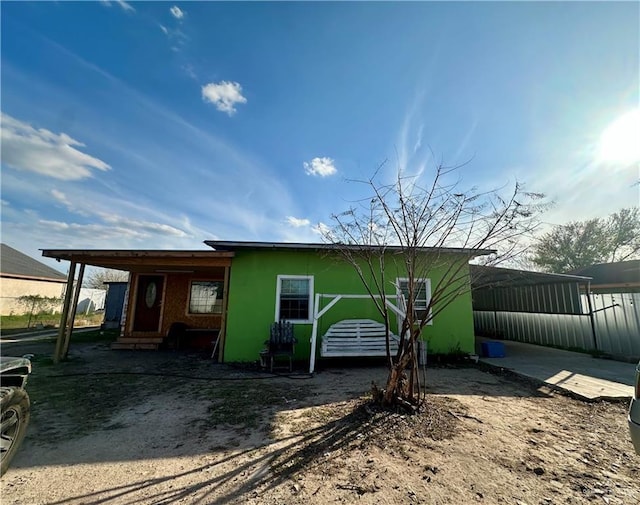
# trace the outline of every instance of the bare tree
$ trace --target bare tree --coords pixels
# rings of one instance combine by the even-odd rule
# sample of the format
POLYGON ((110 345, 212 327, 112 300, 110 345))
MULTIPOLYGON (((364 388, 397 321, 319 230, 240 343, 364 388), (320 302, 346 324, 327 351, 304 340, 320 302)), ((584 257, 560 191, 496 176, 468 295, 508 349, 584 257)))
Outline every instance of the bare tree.
POLYGON ((125 271, 101 268, 93 270, 84 283, 86 288, 103 289, 105 282, 127 282, 129 278, 129 273, 125 271))
POLYGON ((369 197, 359 201, 347 211, 333 216, 334 225, 323 230, 324 239, 333 244, 339 256, 353 266, 387 328, 387 358, 389 373, 385 388, 381 390, 374 386, 374 396, 383 406, 401 406, 410 411, 417 411, 422 403, 418 361, 418 343, 424 327, 461 295, 470 291, 469 260, 482 255, 484 264, 496 264, 521 252, 523 236, 531 234, 538 224, 537 216, 544 208, 543 195, 524 191, 522 184, 516 183, 506 196, 501 196, 505 189, 480 193, 476 188, 462 189, 460 179, 454 179, 457 169, 439 165, 428 186, 423 186, 419 177, 400 174, 390 183, 379 182, 380 167, 371 179, 357 182, 365 184, 370 192, 369 197), (390 351, 390 309, 385 302, 389 288, 386 270, 392 261, 394 273, 400 272, 406 280, 402 288, 404 295, 404 314, 400 328, 398 353, 393 356, 390 351), (419 302, 424 279, 430 278, 435 271, 427 306, 419 302), (467 254, 460 254, 460 247, 467 254))

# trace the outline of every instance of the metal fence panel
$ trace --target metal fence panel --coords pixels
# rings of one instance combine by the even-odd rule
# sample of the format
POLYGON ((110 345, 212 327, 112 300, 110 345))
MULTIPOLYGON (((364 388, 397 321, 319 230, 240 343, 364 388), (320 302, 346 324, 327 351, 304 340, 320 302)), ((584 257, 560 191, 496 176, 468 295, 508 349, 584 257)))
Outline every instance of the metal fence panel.
POLYGON ((507 339, 530 343, 570 348, 593 349, 592 332, 588 315, 574 315, 535 313, 474 311, 474 326, 478 335, 497 336, 507 339))
MULTIPOLYGON (((530 343, 588 350, 594 350, 593 336, 589 314, 579 315, 494 311, 483 311, 475 310, 474 315, 474 323, 477 335, 498 336, 507 339, 530 343)), ((640 293, 618 293, 614 294, 592 294, 593 314, 598 350, 614 355, 630 359, 640 359, 640 293)), ((586 295, 582 295, 582 307, 588 307, 586 295)))
POLYGON ((472 294, 474 309, 487 311, 496 309, 513 312, 580 314, 582 310, 580 306, 580 294, 578 282, 564 283, 516 286, 490 288, 486 287, 474 289, 472 294))
POLYGON ((640 356, 640 293, 615 293, 613 294, 595 294, 591 295, 593 305, 595 326, 599 349, 614 355, 626 356, 631 358, 640 356))

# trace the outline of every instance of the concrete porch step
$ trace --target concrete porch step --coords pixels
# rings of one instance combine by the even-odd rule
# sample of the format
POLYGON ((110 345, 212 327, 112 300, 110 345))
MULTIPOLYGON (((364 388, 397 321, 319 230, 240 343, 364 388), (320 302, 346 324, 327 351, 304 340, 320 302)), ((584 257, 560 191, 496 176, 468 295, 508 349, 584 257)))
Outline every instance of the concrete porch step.
POLYGON ((111 344, 111 349, 114 350, 158 350, 158 344, 124 344, 116 342, 111 344))
POLYGON ((160 344, 164 341, 162 337, 119 337, 116 342, 126 344, 160 344))
POLYGON ((121 349, 128 350, 132 350, 136 349, 141 350, 158 350, 162 340, 161 338, 148 339, 134 338, 122 338, 111 344, 111 349, 117 350, 121 349))

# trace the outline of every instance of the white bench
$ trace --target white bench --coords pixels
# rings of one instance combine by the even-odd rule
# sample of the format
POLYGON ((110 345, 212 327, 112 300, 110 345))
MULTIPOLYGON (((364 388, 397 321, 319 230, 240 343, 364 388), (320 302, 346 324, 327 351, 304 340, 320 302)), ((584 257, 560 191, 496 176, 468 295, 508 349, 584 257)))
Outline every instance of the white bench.
MULTIPOLYGON (((353 319, 338 322, 332 325, 322 337, 321 357, 382 357, 386 356, 386 333, 384 324, 368 319, 353 319)), ((399 337, 390 332, 390 349, 392 354, 397 353, 399 337)))

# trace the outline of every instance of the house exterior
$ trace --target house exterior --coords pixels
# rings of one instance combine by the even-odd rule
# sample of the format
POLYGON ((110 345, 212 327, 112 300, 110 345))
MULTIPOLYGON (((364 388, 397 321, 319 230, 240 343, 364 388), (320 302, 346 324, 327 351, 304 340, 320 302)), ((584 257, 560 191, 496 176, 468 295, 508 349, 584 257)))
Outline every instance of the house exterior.
MULTIPOLYGON (((339 258, 331 245, 256 242, 205 241, 213 250, 205 251, 140 251, 44 250, 43 255, 78 263, 130 271, 130 280, 126 297, 121 336, 117 344, 131 348, 157 348, 176 322, 186 326, 192 334, 187 336, 191 344, 205 347, 214 345, 218 360, 228 362, 255 362, 269 335, 269 326, 276 320, 292 321, 297 342, 295 358, 308 361, 312 352, 310 343, 316 294, 366 295, 365 290, 353 267, 339 258)), ((455 351, 472 353, 474 349, 473 315, 470 290, 465 290, 423 330, 423 338, 428 341, 430 352, 445 353, 455 351)), ((456 249, 425 250, 424 254, 437 254, 442 268, 430 271, 430 278, 421 281, 417 303, 427 305, 432 285, 436 286, 446 268, 452 264, 459 265, 464 277, 469 278, 468 262, 471 257, 490 252, 456 249)), ((319 335, 333 323, 345 319, 379 319, 371 299, 343 299, 317 321, 319 335)), ((398 250, 389 246, 385 276, 388 296, 395 297, 404 276, 398 250)))
POLYGON ((1 244, 0 255, 0 315, 21 314, 28 312, 29 308, 19 302, 19 298, 25 296, 39 296, 45 298, 62 298, 66 284, 66 276, 60 272, 40 262, 5 244, 1 244))
MULTIPOLYGON (((314 294, 365 294, 365 290, 352 265, 337 257, 324 244, 287 244, 226 242, 206 241, 217 250, 233 251, 234 255, 231 270, 224 358, 228 361, 254 361, 268 336, 268 327, 271 322, 282 319, 292 320, 296 337, 299 343, 296 349, 296 359, 308 359, 311 352, 310 347, 314 294), (302 298, 302 310, 295 314, 295 308, 290 308, 292 295, 286 292, 298 289, 295 295, 302 298)), ((436 317, 432 324, 424 328, 423 337, 428 340, 430 352, 446 353, 456 350, 473 353, 474 342, 471 294, 467 291, 436 317)), ((373 304, 369 299, 347 299, 341 301, 319 321, 320 335, 332 324, 344 319, 362 318, 379 319, 373 304)), ((405 276, 396 258, 391 257, 386 260, 387 295, 397 295, 394 283, 405 276)), ((448 261, 468 262, 469 256, 467 252, 451 250, 448 261)), ((435 285, 443 272, 433 270, 428 285, 435 285)))

